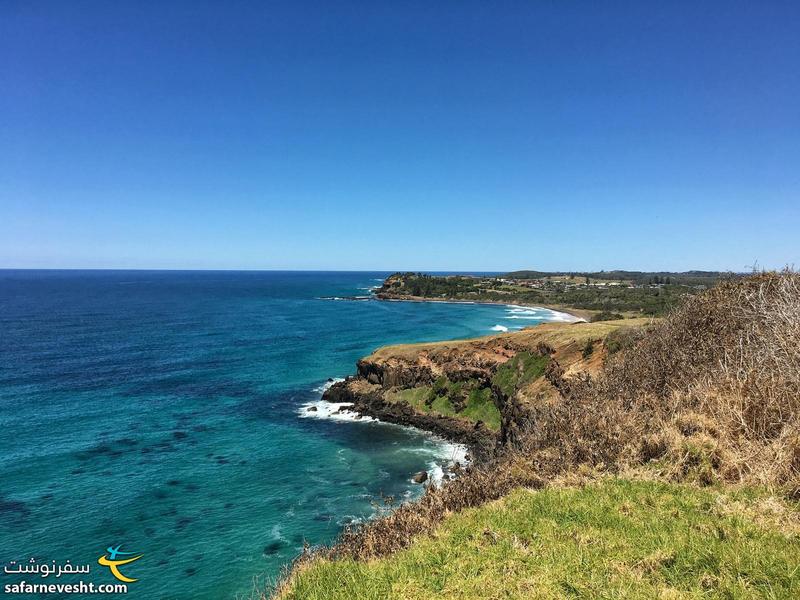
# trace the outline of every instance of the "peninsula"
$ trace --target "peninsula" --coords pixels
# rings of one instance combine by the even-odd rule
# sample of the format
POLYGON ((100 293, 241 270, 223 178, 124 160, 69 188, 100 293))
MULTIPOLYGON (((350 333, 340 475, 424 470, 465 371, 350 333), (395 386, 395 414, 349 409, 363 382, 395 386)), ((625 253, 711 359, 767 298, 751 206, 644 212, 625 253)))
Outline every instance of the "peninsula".
POLYGON ((588 320, 612 320, 628 316, 661 316, 679 304, 683 297, 701 292, 713 286, 723 278, 730 278, 736 275, 712 271, 664 272, 611 271, 593 272, 559 272, 517 271, 502 275, 483 276, 467 275, 433 275, 409 272, 392 274, 375 292, 376 297, 387 300, 478 302, 539 306, 567 312, 588 320))

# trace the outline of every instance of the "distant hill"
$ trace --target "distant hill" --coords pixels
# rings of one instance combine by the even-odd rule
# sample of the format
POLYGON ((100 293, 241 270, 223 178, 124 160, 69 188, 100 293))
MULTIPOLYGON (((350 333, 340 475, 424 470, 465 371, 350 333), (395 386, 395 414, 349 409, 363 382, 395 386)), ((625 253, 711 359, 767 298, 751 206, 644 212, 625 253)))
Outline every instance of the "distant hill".
POLYGON ((549 277, 566 277, 583 278, 588 277, 592 279, 615 281, 629 281, 635 283, 648 283, 659 280, 664 281, 669 278, 671 283, 682 285, 712 285, 722 278, 735 275, 729 272, 692 270, 683 272, 655 272, 619 270, 587 272, 549 272, 530 270, 520 270, 507 273, 504 277, 512 279, 543 279, 549 277))
POLYGON ((510 303, 543 306, 571 312, 581 317, 594 320, 613 319, 621 316, 664 315, 688 296, 715 286, 718 281, 736 277, 732 274, 705 271, 671 272, 618 271, 592 272, 558 272, 518 271, 503 275, 481 276, 453 275, 445 276, 420 273, 396 273, 386 278, 383 285, 375 291, 377 298, 391 300, 449 300, 479 302, 510 303))

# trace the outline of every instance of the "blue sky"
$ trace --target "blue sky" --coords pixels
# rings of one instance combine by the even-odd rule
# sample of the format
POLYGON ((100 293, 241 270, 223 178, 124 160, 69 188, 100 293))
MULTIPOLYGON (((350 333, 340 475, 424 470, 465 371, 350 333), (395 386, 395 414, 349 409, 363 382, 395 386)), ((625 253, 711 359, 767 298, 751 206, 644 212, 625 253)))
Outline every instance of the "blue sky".
POLYGON ((800 10, 798 2, 317 2, 49 2, 3 0, 0 13, 0 267, 509 270, 514 269, 742 269, 756 262, 766 268, 800 263, 800 10))

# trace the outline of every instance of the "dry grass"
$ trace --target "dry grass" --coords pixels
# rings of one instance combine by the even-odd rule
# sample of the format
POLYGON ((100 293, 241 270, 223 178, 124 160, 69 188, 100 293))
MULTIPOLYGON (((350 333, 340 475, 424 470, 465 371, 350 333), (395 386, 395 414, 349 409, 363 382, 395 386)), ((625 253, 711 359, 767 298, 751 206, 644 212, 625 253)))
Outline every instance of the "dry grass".
POLYGON ((784 271, 728 280, 706 293, 688 298, 683 306, 663 320, 653 324, 634 346, 615 355, 597 379, 584 377, 561 381, 562 401, 553 405, 534 407, 528 421, 528 431, 517 450, 527 454, 556 453, 560 465, 591 464, 615 468, 641 461, 657 460, 664 463, 664 474, 674 479, 695 478, 703 484, 717 479, 780 486, 792 494, 800 493, 800 275, 784 271))

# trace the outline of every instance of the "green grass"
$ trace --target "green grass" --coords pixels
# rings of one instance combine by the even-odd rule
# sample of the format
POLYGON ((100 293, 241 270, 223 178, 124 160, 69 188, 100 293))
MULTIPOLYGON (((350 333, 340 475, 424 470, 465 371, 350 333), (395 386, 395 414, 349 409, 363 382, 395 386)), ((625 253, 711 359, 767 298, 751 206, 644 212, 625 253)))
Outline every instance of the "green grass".
POLYGON ((473 421, 483 421, 488 428, 497 431, 500 429, 501 416, 499 411, 495 405, 491 396, 491 390, 486 387, 481 389, 474 389, 470 391, 466 406, 461 414, 473 421))
POLYGON ((495 385, 499 387, 504 394, 509 397, 513 396, 515 390, 529 383, 543 375, 549 361, 549 356, 541 356, 527 352, 520 352, 507 362, 498 368, 492 380, 495 385))
MULTIPOLYGON (((732 492, 656 482, 611 479, 581 488, 549 488, 539 491, 518 490, 497 502, 449 516, 431 536, 417 539, 409 549, 383 559, 366 562, 318 560, 295 573, 282 599, 421 599, 570 598, 795 598, 800 596, 800 538, 797 533, 781 532, 779 520, 760 501, 763 495, 754 491, 732 492)), ((782 510, 796 511, 798 507, 781 505, 782 510)))
POLYGON ((491 397, 491 390, 487 388, 479 388, 476 382, 451 382, 444 377, 440 377, 433 386, 423 386, 393 391, 386 394, 386 400, 393 402, 405 401, 418 411, 430 414, 438 414, 453 418, 462 418, 474 422, 483 421, 487 428, 494 431, 500 431, 501 416, 491 397), (448 397, 449 392, 468 393, 465 406, 462 411, 456 412, 448 397), (426 401, 432 394, 436 396, 430 406, 426 405, 426 401))
POLYGON ((416 409, 422 411, 426 411, 425 401, 431 392, 431 386, 420 386, 420 387, 398 390, 386 394, 388 401, 395 402, 405 401, 410 405, 416 409))

